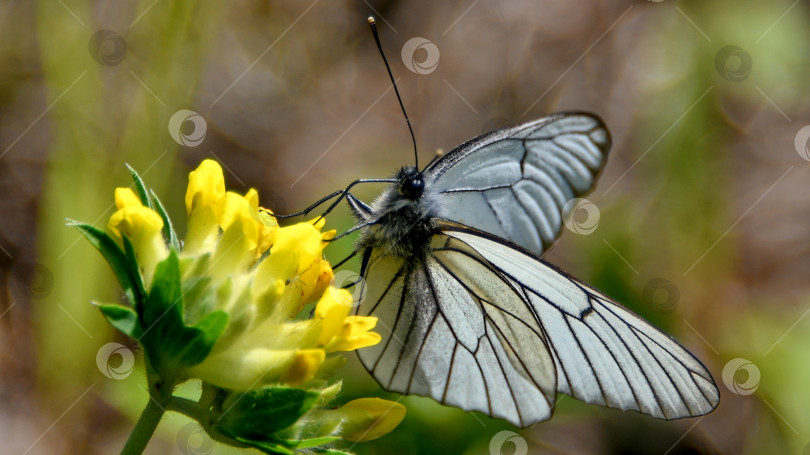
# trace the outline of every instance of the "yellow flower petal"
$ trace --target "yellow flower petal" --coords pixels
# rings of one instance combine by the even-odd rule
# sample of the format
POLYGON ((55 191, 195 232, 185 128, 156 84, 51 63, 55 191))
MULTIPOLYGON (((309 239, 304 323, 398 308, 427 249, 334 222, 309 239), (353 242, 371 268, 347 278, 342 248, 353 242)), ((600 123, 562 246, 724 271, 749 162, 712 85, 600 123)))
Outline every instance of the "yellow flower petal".
POLYGON ((236 273, 245 273, 257 257, 255 253, 259 232, 259 228, 256 221, 251 215, 249 203, 244 197, 232 192, 227 192, 222 200, 222 212, 219 224, 223 232, 218 239, 213 263, 212 274, 220 277, 236 273))
POLYGON ((323 349, 304 349, 296 352, 292 362, 285 374, 281 377, 281 381, 293 384, 299 384, 308 381, 314 377, 318 369, 325 359, 326 354, 323 349))
POLYGON ((276 230, 273 245, 270 251, 271 257, 275 252, 287 251, 291 251, 295 252, 298 259, 297 269, 299 274, 300 273, 310 268, 314 262, 321 260, 324 246, 321 233, 314 224, 304 222, 289 226, 283 227, 276 230))
POLYGON ((326 290, 334 278, 334 274, 330 264, 325 260, 320 260, 319 266, 318 277, 313 289, 311 290, 311 294, 307 300, 307 303, 321 296, 326 290))
POLYGON ((323 327, 319 339, 319 344, 323 345, 327 345, 334 337, 338 335, 352 307, 343 303, 347 293, 350 296, 347 290, 330 287, 327 291, 323 293, 315 308, 315 319, 323 320, 323 327))
POLYGON ((121 209, 125 207, 139 207, 143 205, 139 197, 135 193, 132 189, 120 187, 115 189, 114 193, 115 203, 117 209, 121 209))
POLYGON ((299 297, 303 305, 304 304, 309 303, 315 295, 315 291, 320 282, 321 274, 321 263, 324 262, 320 259, 317 259, 309 262, 309 267, 301 272, 295 279, 297 285, 300 287, 301 293, 299 297))
POLYGON ((355 442, 372 440, 390 432, 405 418, 406 408, 398 403, 377 398, 361 398, 351 401, 342 407, 339 411, 345 412, 353 420, 362 422, 360 425, 349 423, 347 430, 343 435, 344 439, 355 442))
POLYGON ((145 285, 150 286, 156 264, 165 258, 168 252, 162 236, 163 220, 157 213, 148 208, 141 205, 129 205, 117 210, 110 218, 108 225, 109 229, 118 237, 127 236, 130 240, 143 273, 145 285))
POLYGON ((272 216, 272 212, 268 209, 260 208, 258 204, 258 194, 255 189, 251 189, 243 196, 249 203, 251 214, 256 220, 259 228, 259 233, 257 243, 256 260, 266 251, 270 248, 273 243, 275 232, 279 227, 276 218, 272 216))
POLYGON ((213 206, 197 206, 189 217, 187 225, 187 231, 184 242, 183 251, 184 255, 194 255, 207 253, 215 251, 219 230, 218 218, 213 206))
POLYGON ((294 362, 296 352, 291 350, 273 350, 262 348, 256 348, 242 349, 235 347, 225 351, 210 355, 201 363, 188 370, 190 376, 199 378, 206 382, 223 388, 244 391, 278 381, 280 376, 284 374, 294 362))
POLYGON ((113 213, 108 223, 108 227, 112 230, 115 235, 119 237, 126 235, 132 239, 144 233, 149 234, 159 233, 163 227, 163 221, 159 214, 146 207, 140 206, 126 206, 113 213))
POLYGON ((370 331, 377 324, 377 317, 355 316, 348 316, 344 321, 337 335, 332 338, 325 346, 326 352, 345 351, 349 351, 374 345, 380 342, 381 338, 379 334, 370 331))
POLYGON ((189 182, 185 198, 187 213, 190 216, 194 209, 201 206, 215 206, 225 194, 225 188, 224 177, 222 169, 218 163, 210 159, 206 159, 193 171, 189 175, 189 182))
POLYGON ((185 198, 187 212, 189 217, 184 245, 184 254, 197 254, 215 251, 225 191, 224 178, 221 167, 214 160, 204 160, 195 171, 189 173, 189 182, 185 198))

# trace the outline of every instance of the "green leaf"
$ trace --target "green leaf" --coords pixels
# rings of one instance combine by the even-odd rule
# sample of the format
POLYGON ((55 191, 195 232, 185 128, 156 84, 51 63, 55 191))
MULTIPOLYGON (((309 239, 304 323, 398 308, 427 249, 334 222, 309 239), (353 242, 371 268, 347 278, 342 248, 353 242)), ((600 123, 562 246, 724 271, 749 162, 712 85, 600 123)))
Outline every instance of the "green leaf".
POLYGON ((271 435, 294 424, 299 418, 313 407, 320 395, 318 391, 279 386, 275 386, 231 395, 223 405, 223 409, 230 409, 220 419, 219 424, 222 430, 234 437, 252 441, 269 442, 279 442, 271 435))
MULTIPOLYGON (((130 270, 130 276, 132 277, 134 286, 139 289, 142 295, 146 296, 146 292, 144 283, 139 264, 138 264, 136 255, 132 244, 129 238, 125 234, 122 238, 124 247, 124 251, 128 266, 130 270)), ((137 312, 140 312, 141 300, 137 301, 133 305, 137 312)))
POLYGON ((103 315, 112 326, 132 338, 137 339, 141 334, 141 327, 138 318, 137 313, 131 308, 116 304, 96 304, 103 315))
POLYGON ((215 309, 217 304, 215 291, 211 284, 212 280, 210 277, 202 276, 190 278, 187 277, 182 281, 184 301, 184 319, 191 323, 195 323, 200 320, 207 314, 215 309))
POLYGON ((180 251, 180 243, 173 225, 169 216, 164 207, 157 196, 154 191, 150 191, 152 198, 154 201, 154 209, 161 217, 164 224, 163 228, 164 236, 169 242, 169 246, 177 251, 180 251))
POLYGON ((156 370, 169 375, 179 370, 199 364, 209 355, 212 348, 227 326, 229 316, 223 311, 216 311, 208 314, 193 326, 186 325, 183 316, 183 299, 178 253, 172 249, 166 259, 157 264, 152 286, 145 306, 141 312, 144 326, 141 341, 156 370))
POLYGON ((69 225, 75 226, 103 256, 110 266, 129 301, 135 306, 144 299, 146 294, 142 284, 132 275, 131 269, 127 257, 115 241, 106 233, 95 227, 82 223, 70 222, 69 225))
POLYGON ((170 318, 169 324, 178 323, 183 326, 181 317, 183 300, 181 288, 178 253, 172 250, 166 259, 157 264, 147 302, 143 312, 144 322, 148 326, 159 323, 165 319, 170 318))
POLYGON ((217 311, 209 314, 187 331, 192 334, 188 343, 177 354, 182 364, 188 367, 199 364, 207 358, 214 345, 227 326, 228 320, 228 314, 223 311, 217 311))
POLYGON ((154 209, 153 205, 150 199, 145 185, 143 181, 136 171, 132 167, 127 164, 124 164, 130 172, 133 179, 135 185, 136 191, 143 205, 149 207, 150 209, 154 209))

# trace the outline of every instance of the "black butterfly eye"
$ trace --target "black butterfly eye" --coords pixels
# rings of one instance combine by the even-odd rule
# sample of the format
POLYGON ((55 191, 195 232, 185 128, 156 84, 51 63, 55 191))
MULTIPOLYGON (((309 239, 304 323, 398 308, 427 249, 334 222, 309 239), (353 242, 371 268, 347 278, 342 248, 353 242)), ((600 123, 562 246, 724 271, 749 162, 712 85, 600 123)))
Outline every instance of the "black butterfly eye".
POLYGON ((413 200, 417 199, 422 195, 425 186, 424 181, 421 176, 417 176, 417 177, 406 179, 400 186, 399 190, 402 195, 409 199, 413 200))

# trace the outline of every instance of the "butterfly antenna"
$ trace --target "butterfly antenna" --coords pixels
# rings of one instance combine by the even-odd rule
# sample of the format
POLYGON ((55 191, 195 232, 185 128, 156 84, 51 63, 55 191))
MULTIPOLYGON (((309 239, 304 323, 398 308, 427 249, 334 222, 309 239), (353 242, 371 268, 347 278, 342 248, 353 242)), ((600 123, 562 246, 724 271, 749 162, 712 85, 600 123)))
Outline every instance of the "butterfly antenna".
POLYGON ((377 30, 376 23, 373 17, 369 16, 368 21, 371 28, 374 38, 383 60, 390 79, 392 83, 398 100, 407 124, 412 138, 414 150, 415 164, 416 169, 419 170, 417 147, 414 133, 399 92, 386 57, 383 51, 377 30))

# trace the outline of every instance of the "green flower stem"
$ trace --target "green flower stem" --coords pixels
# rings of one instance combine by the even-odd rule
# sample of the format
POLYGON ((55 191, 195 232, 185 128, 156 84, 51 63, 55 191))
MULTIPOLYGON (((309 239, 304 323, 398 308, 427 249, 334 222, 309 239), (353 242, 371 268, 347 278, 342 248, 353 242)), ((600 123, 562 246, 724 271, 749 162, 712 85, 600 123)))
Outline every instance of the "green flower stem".
POLYGON ((136 425, 121 452, 121 455, 141 455, 145 449, 173 397, 174 382, 161 380, 158 374, 152 367, 148 357, 145 355, 145 361, 147 380, 149 384, 149 400, 136 425))
POLYGON ((151 396, 135 427, 129 437, 124 447, 121 452, 121 455, 141 455, 145 449, 161 419, 165 411, 165 406, 169 400, 167 400, 162 403, 158 402, 154 396, 151 396))
POLYGON ((172 397, 168 405, 167 409, 184 415, 201 423, 201 424, 205 422, 205 409, 196 401, 179 397, 172 397))
POLYGON ((204 392, 200 402, 180 397, 172 397, 168 404, 167 409, 184 415, 198 422, 201 426, 212 439, 219 442, 236 447, 247 448, 251 446, 218 431, 211 426, 215 422, 212 418, 209 411, 210 402, 213 396, 206 400, 206 395, 210 395, 211 389, 206 389, 205 384, 203 389, 209 392, 204 392))

